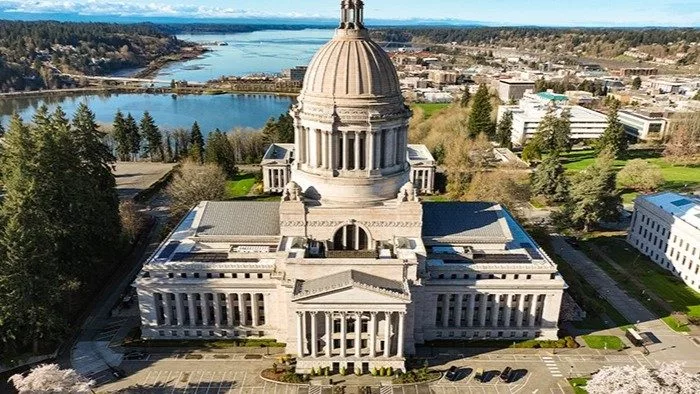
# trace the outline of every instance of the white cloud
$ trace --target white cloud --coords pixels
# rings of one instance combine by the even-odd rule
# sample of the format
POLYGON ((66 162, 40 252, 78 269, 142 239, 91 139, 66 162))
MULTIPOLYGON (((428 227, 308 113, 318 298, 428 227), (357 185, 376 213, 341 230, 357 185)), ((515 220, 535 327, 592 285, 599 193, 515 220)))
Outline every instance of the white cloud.
POLYGON ((294 18, 310 17, 319 16, 293 13, 251 12, 246 10, 227 7, 216 7, 186 4, 170 4, 155 2, 116 1, 108 0, 104 1, 90 0, 79 1, 63 0, 38 0, 32 1, 0 0, 0 12, 25 13, 67 13, 83 15, 112 15, 117 16, 176 17, 213 18, 289 17, 294 18))

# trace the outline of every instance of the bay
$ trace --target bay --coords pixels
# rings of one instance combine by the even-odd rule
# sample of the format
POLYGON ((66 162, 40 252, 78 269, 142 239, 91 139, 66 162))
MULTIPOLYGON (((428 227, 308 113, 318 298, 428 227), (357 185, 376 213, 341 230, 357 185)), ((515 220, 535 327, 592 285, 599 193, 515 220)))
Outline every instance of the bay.
POLYGON ((121 110, 124 114, 130 113, 138 120, 147 109, 162 130, 170 130, 181 127, 188 128, 197 120, 205 134, 217 128, 223 131, 228 131, 234 128, 261 128, 270 117, 277 117, 288 110, 293 101, 293 97, 258 94, 190 95, 182 95, 174 98, 169 94, 149 94, 107 93, 101 94, 77 95, 0 99, 0 122, 7 126, 10 116, 15 110, 25 121, 29 121, 37 109, 45 103, 52 112, 59 104, 70 118, 80 103, 86 103, 95 114, 98 122, 111 125, 117 110, 121 110))
POLYGON ((280 74, 282 70, 301 65, 307 65, 317 50, 333 36, 334 30, 330 29, 306 29, 302 30, 267 30, 248 33, 222 34, 202 34, 192 35, 188 34, 178 35, 179 39, 205 44, 224 43, 228 45, 205 45, 211 51, 198 58, 183 62, 173 63, 166 66, 155 75, 155 79, 164 80, 184 80, 194 82, 204 82, 224 76, 244 76, 254 74, 280 74))

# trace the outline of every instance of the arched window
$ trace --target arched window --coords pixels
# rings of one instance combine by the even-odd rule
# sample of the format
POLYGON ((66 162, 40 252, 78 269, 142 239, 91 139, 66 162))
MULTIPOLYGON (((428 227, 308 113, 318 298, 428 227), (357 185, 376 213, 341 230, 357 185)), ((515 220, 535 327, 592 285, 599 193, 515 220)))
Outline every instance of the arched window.
POLYGON ((334 250, 367 250, 369 238, 365 230, 354 224, 346 225, 338 229, 335 234, 333 240, 333 246, 334 250))

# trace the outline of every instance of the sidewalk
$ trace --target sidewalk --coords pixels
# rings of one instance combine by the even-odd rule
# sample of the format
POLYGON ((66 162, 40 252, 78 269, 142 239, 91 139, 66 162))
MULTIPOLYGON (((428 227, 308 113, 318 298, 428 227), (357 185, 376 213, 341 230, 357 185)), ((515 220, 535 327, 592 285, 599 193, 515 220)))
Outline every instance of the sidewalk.
POLYGON ((552 244, 557 254, 565 260, 595 288, 598 293, 612 305, 631 323, 652 321, 658 318, 646 308, 638 301, 623 291, 616 282, 582 252, 575 249, 568 244, 561 235, 552 235, 552 244))

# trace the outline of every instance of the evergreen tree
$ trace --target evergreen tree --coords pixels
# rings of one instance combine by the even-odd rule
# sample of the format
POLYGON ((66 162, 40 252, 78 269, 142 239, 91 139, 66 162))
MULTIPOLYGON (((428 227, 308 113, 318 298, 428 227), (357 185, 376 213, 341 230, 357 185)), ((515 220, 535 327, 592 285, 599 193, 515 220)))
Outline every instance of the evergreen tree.
POLYGON ((235 153, 232 145, 226 135, 217 129, 208 135, 205 154, 205 162, 210 163, 217 164, 229 178, 235 176, 237 169, 235 165, 235 153))
POLYGON ((553 142, 555 149, 553 149, 560 152, 567 151, 565 152, 571 151, 572 146, 571 139, 571 114, 569 108, 564 108, 561 113, 556 123, 554 131, 553 142))
POLYGON ((505 147, 510 149, 512 145, 511 139, 512 135, 513 115, 511 111, 506 111, 503 115, 501 120, 498 122, 496 134, 496 141, 500 146, 505 147))
POLYGON ((266 144, 281 143, 290 143, 294 141, 294 131, 293 118, 287 113, 281 115, 276 119, 272 116, 266 123, 262 131, 264 140, 265 140, 266 144))
POLYGON ((0 122, 0 138, 3 138, 5 134, 5 130, 2 124, 0 122))
POLYGON ((140 131, 143 136, 146 143, 146 149, 145 153, 147 154, 151 161, 155 161, 162 160, 163 156, 163 145, 162 136, 154 120, 150 115, 148 111, 145 111, 140 122, 140 131))
POLYGON ((616 174, 613 166, 615 157, 612 149, 605 149, 598 157, 593 165, 576 174, 573 178, 569 201, 565 204, 562 214, 564 219, 568 220, 574 226, 581 228, 586 232, 590 231, 591 227, 603 220, 616 220, 619 214, 618 209, 622 201, 616 189, 616 174))
POLYGON ((638 76, 637 76, 633 79, 632 84, 632 89, 637 90, 639 90, 641 87, 642 81, 640 77, 638 76))
POLYGON ((460 103, 461 108, 465 108, 469 106, 469 103, 471 99, 471 95, 468 86, 465 86, 465 89, 461 98, 460 103))
POLYGON ((492 121, 491 114, 493 108, 490 101, 490 96, 487 88, 485 84, 481 84, 477 92, 474 96, 467 124, 468 134, 470 138, 474 138, 481 133, 485 133, 489 138, 493 138, 495 131, 495 126, 492 121))
POLYGON ((119 160, 124 161, 128 161, 132 150, 130 142, 130 138, 128 131, 126 120, 123 115, 121 111, 117 111, 113 124, 114 136, 115 141, 117 145, 116 150, 119 160))
POLYGON ((165 156, 164 161, 167 162, 174 162, 176 159, 173 151, 171 134, 168 132, 166 132, 165 135, 166 136, 164 144, 165 144, 165 156))
POLYGON ((141 150, 142 135, 140 134, 138 125, 132 115, 129 113, 126 119, 126 130, 128 138, 132 160, 137 161, 141 150))
POLYGON ((199 126, 197 122, 194 122, 191 129, 190 136, 190 149, 189 154, 192 160, 199 164, 203 163, 205 151, 204 138, 202 134, 199 126))
POLYGON ((615 99, 611 105, 610 112, 607 119, 608 124, 604 132, 596 143, 596 151, 599 153, 607 149, 611 149, 616 158, 622 158, 626 153, 628 146, 628 142, 624 127, 620 121, 618 116, 619 102, 615 99))
POLYGON ((549 201, 560 202, 567 200, 569 186, 563 166, 561 164, 559 154, 555 152, 546 157, 532 174, 531 185, 531 190, 533 195, 540 195, 546 197, 549 201))

